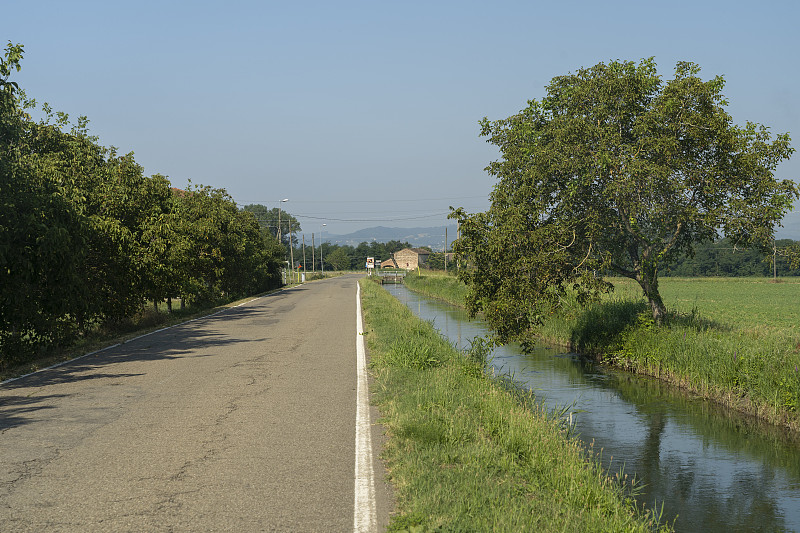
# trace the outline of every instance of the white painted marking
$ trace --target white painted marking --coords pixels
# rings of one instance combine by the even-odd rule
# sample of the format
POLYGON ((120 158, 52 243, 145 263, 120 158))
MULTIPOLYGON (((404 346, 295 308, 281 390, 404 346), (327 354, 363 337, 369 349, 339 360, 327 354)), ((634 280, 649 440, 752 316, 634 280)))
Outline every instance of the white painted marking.
POLYGON ((355 477, 354 518, 354 532, 377 532, 377 521, 374 480, 369 403, 366 360, 366 354, 363 331, 360 295, 360 285, 357 284, 357 296, 356 300, 357 310, 356 340, 357 356, 357 388, 355 477))

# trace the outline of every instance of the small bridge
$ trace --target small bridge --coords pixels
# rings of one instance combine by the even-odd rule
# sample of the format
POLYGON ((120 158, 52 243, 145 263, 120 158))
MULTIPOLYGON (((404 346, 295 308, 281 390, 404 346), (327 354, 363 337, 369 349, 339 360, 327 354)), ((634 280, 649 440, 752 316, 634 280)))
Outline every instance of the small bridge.
POLYGON ((378 272, 377 277, 382 285, 385 284, 402 284, 404 276, 406 275, 406 271, 393 271, 391 272, 378 272))

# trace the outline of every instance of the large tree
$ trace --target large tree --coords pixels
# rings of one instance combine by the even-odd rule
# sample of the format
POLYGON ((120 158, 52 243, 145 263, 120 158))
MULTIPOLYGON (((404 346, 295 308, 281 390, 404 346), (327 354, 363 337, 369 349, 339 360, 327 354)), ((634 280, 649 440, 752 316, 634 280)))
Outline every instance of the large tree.
MULTIPOLYGON (((351 260, 346 251, 343 247, 337 247, 325 257, 325 261, 330 264, 333 270, 340 271, 351 269, 351 260)), ((364 257, 364 262, 366 262, 366 257, 364 257)))
POLYGON ((468 304, 472 313, 482 311, 503 339, 516 338, 538 324, 559 302, 567 288, 575 288, 583 298, 610 288, 601 275, 610 272, 637 280, 650 304, 655 322, 662 322, 666 310, 658 289, 658 268, 679 255, 692 253, 695 243, 714 240, 724 233, 738 246, 769 247, 773 241, 773 231, 799 194, 794 182, 774 178, 775 167, 793 153, 788 133, 772 137, 766 128, 749 122, 743 127, 735 125, 725 108, 723 77, 702 81, 697 64, 678 62, 674 79, 662 81, 651 58, 637 64, 631 61, 603 63, 552 79, 542 100, 531 100, 526 108, 508 119, 481 122, 482 135, 499 148, 502 157, 488 166, 487 171, 498 179, 491 196, 490 211, 471 215, 457 209, 451 216, 461 219, 461 237, 454 246, 470 267, 460 273, 471 289, 468 304))

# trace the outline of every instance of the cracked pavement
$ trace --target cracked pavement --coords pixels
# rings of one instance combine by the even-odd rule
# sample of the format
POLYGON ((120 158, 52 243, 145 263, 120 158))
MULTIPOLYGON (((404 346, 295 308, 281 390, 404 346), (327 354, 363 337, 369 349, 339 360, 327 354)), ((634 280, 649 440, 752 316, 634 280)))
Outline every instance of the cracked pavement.
MULTIPOLYGON (((355 276, 344 276, 275 293, 211 317, 184 324, 1 386, 0 394, 0 522, 3 531, 352 531, 353 525, 356 377, 355 352, 355 276)), ((379 474, 377 483, 379 524, 388 521, 389 492, 379 474)), ((380 441, 379 429, 375 426, 373 443, 380 441)))

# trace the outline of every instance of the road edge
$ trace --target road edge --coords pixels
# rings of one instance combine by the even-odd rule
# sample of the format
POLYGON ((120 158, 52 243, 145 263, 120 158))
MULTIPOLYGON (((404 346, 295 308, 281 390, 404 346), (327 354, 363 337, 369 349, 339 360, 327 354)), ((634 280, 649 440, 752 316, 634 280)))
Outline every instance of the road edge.
POLYGON ((354 514, 353 531, 357 533, 377 531, 377 513, 375 493, 375 480, 373 464, 368 382, 361 302, 361 295, 360 284, 356 282, 356 344, 357 392, 355 450, 354 514))

